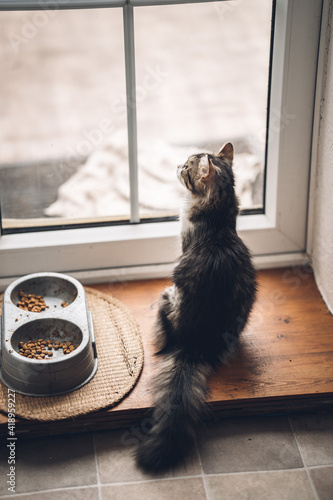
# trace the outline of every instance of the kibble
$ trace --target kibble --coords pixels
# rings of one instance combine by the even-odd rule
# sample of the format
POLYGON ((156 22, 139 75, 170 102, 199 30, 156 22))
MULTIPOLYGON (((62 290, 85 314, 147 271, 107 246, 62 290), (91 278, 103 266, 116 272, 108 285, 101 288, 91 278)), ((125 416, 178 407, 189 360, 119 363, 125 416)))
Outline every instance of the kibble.
POLYGON ((34 312, 40 312, 46 309, 46 305, 43 297, 39 295, 30 294, 26 294, 21 290, 19 293, 19 300, 17 304, 17 307, 24 310, 34 312))
POLYGON ((73 345, 71 341, 59 343, 59 341, 55 341, 49 340, 45 341, 42 339, 37 340, 30 340, 27 342, 22 342, 22 341, 18 343, 19 350, 19 354, 30 359, 45 360, 50 359, 53 355, 53 349, 58 350, 60 347, 65 355, 69 354, 75 350, 80 344, 73 345))

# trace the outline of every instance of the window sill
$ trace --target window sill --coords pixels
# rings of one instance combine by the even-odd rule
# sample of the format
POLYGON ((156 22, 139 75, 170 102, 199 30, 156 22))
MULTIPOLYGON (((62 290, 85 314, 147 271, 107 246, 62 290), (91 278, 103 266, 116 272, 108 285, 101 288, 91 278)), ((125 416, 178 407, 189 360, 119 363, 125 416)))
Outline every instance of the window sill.
MULTIPOLYGON (((180 221, 174 221, 104 227, 86 228, 4 235, 0 237, 0 290, 4 290, 14 279, 24 275, 43 271, 67 273, 85 283, 97 283, 112 280, 149 279, 167 276, 180 253, 180 221)), ((250 215, 238 218, 238 230, 241 237, 255 256, 255 263, 258 268, 269 268, 300 264, 304 264, 307 258, 302 244, 296 243, 281 231, 277 229, 266 215, 250 215)))
MULTIPOLYGON (((323 302, 316 286, 311 270, 305 266, 259 271, 259 296, 249 324, 242 336, 239 354, 225 367, 221 367, 210 379, 210 400, 214 416, 229 415, 287 412, 332 407, 333 401, 333 318, 323 302)), ((125 304, 133 314, 140 327, 145 348, 145 362, 142 374, 134 390, 119 404, 113 408, 82 416, 70 421, 48 422, 44 423, 19 420, 16 425, 17 431, 29 435, 39 435, 128 426, 140 420, 152 403, 151 394, 151 383, 154 367, 153 327, 159 295, 167 283, 164 278, 148 281, 125 281, 92 285, 95 289, 113 295, 125 304)), ((6 417, 0 414, 0 429, 6 425, 6 417)))

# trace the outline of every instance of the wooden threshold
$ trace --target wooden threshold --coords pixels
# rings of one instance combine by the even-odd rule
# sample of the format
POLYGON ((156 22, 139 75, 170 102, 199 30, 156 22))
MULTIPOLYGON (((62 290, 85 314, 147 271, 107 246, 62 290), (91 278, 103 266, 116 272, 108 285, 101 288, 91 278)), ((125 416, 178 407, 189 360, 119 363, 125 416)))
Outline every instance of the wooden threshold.
MULTIPOLYGON (((227 366, 220 367, 210 379, 210 404, 213 417, 258 414, 284 413, 333 408, 333 318, 327 309, 319 293, 311 269, 298 267, 259 271, 259 295, 249 324, 242 335, 239 353, 227 366)), ((165 279, 156 280, 99 284, 91 287, 106 293, 112 294, 127 306, 140 326, 145 349, 145 365, 137 384, 130 394, 114 407, 71 419, 54 422, 41 422, 17 419, 16 434, 33 436, 127 427, 139 424, 148 413, 152 403, 151 386, 157 361, 154 356, 154 345, 153 328, 159 296, 166 285, 171 284, 165 279)), ((0 413, 0 430, 5 431, 7 424, 6 416, 0 413)))

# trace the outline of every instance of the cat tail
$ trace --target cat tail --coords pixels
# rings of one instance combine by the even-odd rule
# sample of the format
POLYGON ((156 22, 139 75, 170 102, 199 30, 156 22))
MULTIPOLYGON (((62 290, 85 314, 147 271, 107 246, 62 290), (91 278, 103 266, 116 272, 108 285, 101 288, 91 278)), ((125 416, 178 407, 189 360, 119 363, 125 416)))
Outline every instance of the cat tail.
POLYGON ((152 427, 137 449, 137 463, 144 470, 155 473, 161 473, 182 463, 192 454, 195 448, 196 430, 206 411, 206 402, 208 390, 207 385, 207 378, 211 370, 210 366, 203 362, 192 358, 188 355, 182 354, 169 354, 163 355, 160 374, 156 377, 155 396, 155 406, 152 418, 152 427))

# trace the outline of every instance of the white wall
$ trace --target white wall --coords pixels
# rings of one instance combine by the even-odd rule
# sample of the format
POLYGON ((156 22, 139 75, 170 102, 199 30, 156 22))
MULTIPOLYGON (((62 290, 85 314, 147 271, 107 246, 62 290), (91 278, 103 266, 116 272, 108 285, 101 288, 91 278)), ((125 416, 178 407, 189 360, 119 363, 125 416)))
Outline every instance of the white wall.
POLYGON ((319 289, 329 309, 333 314, 333 38, 332 25, 333 1, 330 0, 328 14, 329 23, 326 35, 326 43, 323 68, 322 88, 317 156, 317 165, 312 193, 314 198, 312 208, 313 212, 310 216, 312 220, 310 238, 310 249, 315 278, 319 289))

